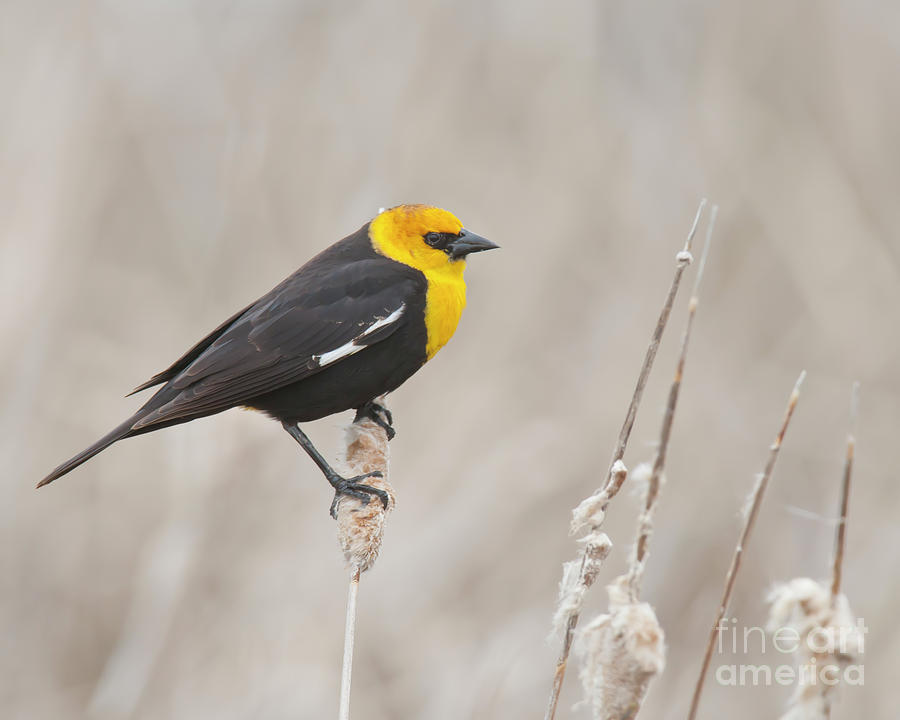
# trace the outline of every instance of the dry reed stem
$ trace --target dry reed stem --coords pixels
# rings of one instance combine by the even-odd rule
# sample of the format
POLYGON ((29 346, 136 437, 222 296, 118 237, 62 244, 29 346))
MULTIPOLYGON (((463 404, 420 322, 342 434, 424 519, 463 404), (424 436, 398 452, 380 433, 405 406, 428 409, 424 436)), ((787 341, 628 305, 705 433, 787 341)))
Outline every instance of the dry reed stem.
MULTIPOLYGON (((349 477, 377 471, 383 476, 366 478, 363 483, 387 492, 389 500, 387 509, 375 495, 366 503, 353 497, 343 496, 339 499, 336 511, 339 542, 350 569, 339 713, 339 720, 349 720, 349 708, 359 583, 361 574, 373 566, 381 550, 387 514, 394 508, 395 498, 393 489, 388 482, 389 451, 387 434, 384 429, 370 419, 364 419, 349 425, 346 437, 346 464, 349 477)), ((385 406, 384 397, 378 399, 379 404, 385 406)))
POLYGON ((751 533, 788 426, 799 398, 799 390, 806 373, 802 371, 792 391, 781 427, 770 449, 770 453, 764 471, 758 478, 750 499, 750 503, 745 516, 744 525, 737 543, 727 575, 723 593, 709 637, 700 673, 694 691, 688 716, 688 720, 695 718, 716 639, 719 625, 726 612, 732 593, 744 550, 751 533))
POLYGON ((640 464, 631 474, 632 481, 644 488, 644 507, 638 518, 636 537, 627 572, 614 580, 607 588, 609 599, 608 612, 593 619, 581 633, 578 645, 583 662, 581 676, 587 701, 591 703, 595 720, 632 720, 640 710, 652 679, 662 671, 665 665, 665 646, 664 633, 653 609, 647 602, 639 602, 640 585, 648 554, 654 513, 658 500, 678 397, 680 390, 691 332, 699 301, 699 289, 715 223, 717 208, 713 206, 700 263, 695 279, 678 359, 660 432, 660 437, 653 464, 640 464))
POLYGON ((675 373, 670 389, 661 427, 659 440, 651 472, 647 481, 643 511, 639 516, 637 536, 629 566, 627 587, 629 599, 634 603, 638 601, 640 594, 640 587, 646 562, 653 525, 653 518, 661 486, 674 417, 681 386, 689 343, 695 317, 699 302, 699 290, 709 250, 718 210, 718 206, 712 205, 704 246, 692 290, 686 324, 682 337, 680 350, 675 373))
POLYGON ((606 482, 608 484, 612 474, 612 467, 616 461, 623 459, 629 438, 635 421, 638 408, 664 331, 685 269, 693 262, 690 250, 703 211, 708 201, 703 197, 699 205, 683 248, 676 256, 676 268, 670 288, 656 325, 651 341, 648 347, 635 389, 623 424, 611 462, 606 482))
POLYGON ((361 570, 358 565, 351 568, 348 593, 347 611, 346 615, 344 648, 342 666, 340 703, 339 708, 339 720, 349 720, 349 709, 352 674, 352 663, 354 648, 358 593, 361 570))
POLYGON ((786 627, 792 629, 802 640, 795 651, 800 681, 782 720, 827 720, 830 716, 833 696, 840 677, 840 672, 863 648, 863 638, 857 626, 846 596, 840 592, 852 469, 855 449, 855 428, 858 416, 859 394, 859 383, 854 383, 851 393, 850 418, 846 453, 842 476, 839 516, 836 526, 830 587, 809 578, 796 578, 773 589, 768 598, 770 605, 769 632, 776 632, 786 627), (827 671, 831 675, 836 675, 834 682, 823 682, 817 675, 827 671))
POLYGON ((835 602, 840 593, 845 540, 852 469, 855 451, 855 429, 858 416, 859 400, 859 382, 854 382, 851 393, 850 428, 848 433, 846 454, 843 471, 841 497, 838 523, 836 528, 832 572, 831 595, 835 602))
MULTIPOLYGON (((605 479, 601 487, 594 495, 599 495, 606 492, 606 496, 590 504, 604 509, 615 492, 609 493, 615 480, 615 469, 622 461, 645 387, 685 269, 692 261, 690 250, 706 201, 705 197, 700 203, 683 248, 676 256, 676 269, 644 359, 635 389, 630 402, 605 479)), ((544 720, 554 719, 576 628, 580 615, 580 605, 572 611, 566 621, 562 647, 557 663, 544 720)), ((575 561, 581 567, 577 577, 584 577, 589 558, 587 545, 581 555, 580 561, 575 561)), ((578 511, 586 504, 582 502, 577 510, 573 525, 580 529, 585 525, 577 523, 578 511)), ((589 526, 591 532, 596 532, 596 526, 589 526)), ((624 475, 618 485, 624 480, 624 475)))

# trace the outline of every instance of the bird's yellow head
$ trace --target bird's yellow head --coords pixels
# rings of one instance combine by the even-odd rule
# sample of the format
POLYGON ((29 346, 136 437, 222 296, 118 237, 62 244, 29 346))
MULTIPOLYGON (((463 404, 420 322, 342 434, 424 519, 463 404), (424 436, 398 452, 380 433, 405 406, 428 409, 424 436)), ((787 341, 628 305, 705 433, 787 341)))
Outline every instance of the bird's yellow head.
POLYGON ((493 243, 464 229, 461 222, 451 213, 440 208, 423 205, 401 205, 382 212, 371 222, 369 232, 373 247, 380 253, 392 259, 422 271, 438 270, 452 264, 464 265, 464 259, 468 254, 499 247, 493 243))

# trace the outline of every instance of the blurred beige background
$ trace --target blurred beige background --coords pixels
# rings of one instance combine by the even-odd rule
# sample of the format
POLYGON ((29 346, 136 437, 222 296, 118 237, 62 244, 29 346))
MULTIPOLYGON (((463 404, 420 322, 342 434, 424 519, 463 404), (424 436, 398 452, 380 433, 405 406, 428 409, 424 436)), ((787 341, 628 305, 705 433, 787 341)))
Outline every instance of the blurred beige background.
MULTIPOLYGON (((678 251, 702 195, 722 207, 678 412, 645 590, 667 631, 669 669, 653 684, 642 718, 683 718, 738 527, 738 510, 766 456, 791 386, 802 367, 810 373, 738 582, 731 615, 747 626, 764 622, 764 592, 776 580, 827 574, 852 380, 862 381, 862 408, 844 580, 854 609, 869 625, 864 687, 843 693, 833 718, 896 718, 898 650, 900 323, 900 5, 882 2, 488 2, 9 1, 0 6, 0 450, 3 464, 0 516, 0 715, 5 718, 326 718, 336 716, 346 585, 324 480, 277 424, 240 410, 119 444, 45 491, 32 489, 44 473, 107 431, 142 401, 122 397, 236 309, 266 291, 317 251, 360 226, 380 207, 408 201, 440 204, 504 247, 469 263, 469 307, 453 343, 394 396, 393 479, 400 496, 379 565, 363 579, 353 706, 357 718, 541 718, 559 644, 546 641, 562 563, 577 552, 567 533, 570 511, 602 478, 678 251)), ((651 457, 686 309, 686 287, 673 314, 626 459, 630 466, 651 457)), ((788 695, 784 687, 724 688, 709 680, 700 717, 776 718, 788 695)), ((606 528, 616 545, 602 582, 622 571, 638 502, 626 492, 611 509, 606 528)), ((309 427, 330 457, 339 455, 346 414, 309 427)), ((560 717, 587 718, 574 669, 567 678, 560 717)), ((590 597, 586 618, 606 607, 600 587, 590 597)), ((762 662, 755 654, 713 662, 762 662)))

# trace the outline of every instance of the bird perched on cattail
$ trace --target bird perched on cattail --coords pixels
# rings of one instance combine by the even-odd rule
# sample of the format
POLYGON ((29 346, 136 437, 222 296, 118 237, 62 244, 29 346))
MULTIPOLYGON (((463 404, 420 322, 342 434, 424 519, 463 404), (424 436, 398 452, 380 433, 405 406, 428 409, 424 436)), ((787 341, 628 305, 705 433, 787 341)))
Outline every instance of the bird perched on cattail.
POLYGON ((119 440, 242 406, 259 410, 278 420, 313 459, 335 490, 335 503, 341 494, 367 501, 372 494, 388 504, 385 493, 360 482, 369 475, 343 478, 324 459, 298 424, 350 409, 377 422, 393 437, 391 414, 372 400, 399 387, 442 348, 454 333, 466 302, 465 258, 470 254, 498 247, 494 243, 464 229, 460 221, 447 210, 423 205, 402 205, 384 211, 354 233, 329 247, 255 302, 233 315, 191 348, 170 367, 139 386, 134 392, 163 384, 138 411, 99 440, 51 472, 37 487, 51 483, 119 440))

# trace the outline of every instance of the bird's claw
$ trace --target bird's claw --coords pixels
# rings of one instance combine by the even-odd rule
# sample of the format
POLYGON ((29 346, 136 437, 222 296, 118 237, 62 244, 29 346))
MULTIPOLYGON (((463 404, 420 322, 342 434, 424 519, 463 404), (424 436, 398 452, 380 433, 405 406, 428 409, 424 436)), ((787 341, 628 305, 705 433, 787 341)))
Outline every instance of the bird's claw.
POLYGON ((327 479, 335 490, 335 495, 329 511, 332 518, 337 518, 337 508, 341 496, 347 496, 355 498, 367 505, 373 495, 380 499, 386 511, 389 503, 389 496, 384 490, 359 482, 370 477, 383 477, 383 473, 379 471, 374 471, 350 478, 344 478, 336 475, 327 479))
POLYGON ((377 425, 384 429, 389 441, 395 437, 396 433, 393 427, 393 416, 390 410, 375 401, 371 401, 358 408, 354 421, 357 422, 363 419, 370 419, 377 425))

